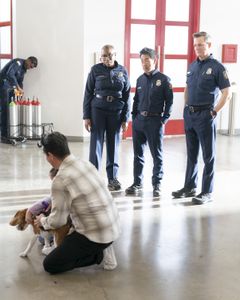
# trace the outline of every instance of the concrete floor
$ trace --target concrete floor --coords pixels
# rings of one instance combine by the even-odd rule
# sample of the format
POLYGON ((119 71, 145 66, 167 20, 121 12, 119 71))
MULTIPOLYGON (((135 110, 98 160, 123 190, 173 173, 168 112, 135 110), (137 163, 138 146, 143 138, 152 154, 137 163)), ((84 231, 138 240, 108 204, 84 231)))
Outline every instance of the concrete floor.
MULTIPOLYGON (((165 173, 163 183, 163 194, 160 199, 152 197, 151 182, 152 161, 148 150, 146 154, 145 187, 143 195, 138 197, 125 197, 124 191, 112 193, 119 208, 122 222, 122 235, 114 245, 119 265, 115 271, 104 271, 100 266, 78 269, 59 275, 50 275, 44 272, 42 265, 41 245, 37 243, 27 259, 20 258, 18 254, 24 249, 31 235, 31 231, 20 232, 8 225, 9 220, 16 210, 26 207, 49 193, 50 182, 48 178, 48 171, 50 167, 47 163, 41 149, 37 147, 36 142, 30 141, 23 145, 11 146, 0 143, 0 287, 0 299, 7 300, 50 299, 125 300, 240 300, 240 191, 239 187, 240 171, 240 137, 218 136, 216 178, 214 202, 203 206, 191 206, 190 199, 172 200, 171 191, 182 187, 183 183, 186 157, 184 137, 168 138, 164 139, 164 163, 165 173)), ((121 143, 120 170, 120 180, 125 188, 132 183, 132 140, 126 140, 121 143)), ((73 154, 88 159, 88 143, 69 143, 73 154)), ((101 174, 106 177, 104 169, 101 174)))

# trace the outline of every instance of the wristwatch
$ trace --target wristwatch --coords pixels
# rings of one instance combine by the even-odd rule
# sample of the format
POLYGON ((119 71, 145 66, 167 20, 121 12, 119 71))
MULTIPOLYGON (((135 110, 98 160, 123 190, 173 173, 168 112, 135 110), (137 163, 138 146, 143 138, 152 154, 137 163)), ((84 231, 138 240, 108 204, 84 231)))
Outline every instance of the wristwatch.
POLYGON ((218 113, 214 110, 211 110, 211 114, 213 118, 216 118, 217 114, 218 113))

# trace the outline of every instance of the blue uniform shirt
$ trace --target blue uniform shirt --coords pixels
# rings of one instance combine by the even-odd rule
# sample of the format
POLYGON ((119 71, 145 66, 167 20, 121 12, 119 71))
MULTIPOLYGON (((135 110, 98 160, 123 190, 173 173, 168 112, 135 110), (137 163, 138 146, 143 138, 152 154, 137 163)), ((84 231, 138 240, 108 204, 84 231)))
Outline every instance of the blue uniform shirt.
POLYGON ((124 122, 129 119, 130 99, 129 95, 130 93, 130 84, 127 73, 126 69, 115 61, 114 67, 108 67, 101 63, 97 64, 92 67, 87 80, 85 91, 83 109, 83 119, 91 119, 91 107, 94 107, 109 111, 122 111, 122 121, 124 122), (111 102, 106 101, 106 96, 113 96, 114 100, 111 102))
POLYGON ((188 100, 187 104, 190 105, 201 106, 205 105, 214 106, 219 93, 219 89, 221 90, 225 88, 230 87, 230 84, 226 70, 224 66, 210 55, 208 58, 202 61, 198 59, 193 62, 189 67, 187 74, 187 81, 186 81, 188 89, 188 100))
POLYGON ((140 76, 137 80, 136 91, 134 98, 133 109, 132 114, 134 118, 139 112, 146 111, 150 113, 157 113, 162 114, 162 122, 166 123, 170 115, 172 109, 173 99, 173 95, 172 86, 170 82, 170 78, 165 75, 161 73, 156 69, 149 75, 145 74, 145 73, 140 76))
POLYGON ((27 70, 26 69, 24 65, 25 60, 23 59, 16 58, 7 63, 1 71, 0 74, 0 79, 4 84, 8 86, 15 87, 20 86, 22 89, 23 87, 23 82, 24 76, 27 70))

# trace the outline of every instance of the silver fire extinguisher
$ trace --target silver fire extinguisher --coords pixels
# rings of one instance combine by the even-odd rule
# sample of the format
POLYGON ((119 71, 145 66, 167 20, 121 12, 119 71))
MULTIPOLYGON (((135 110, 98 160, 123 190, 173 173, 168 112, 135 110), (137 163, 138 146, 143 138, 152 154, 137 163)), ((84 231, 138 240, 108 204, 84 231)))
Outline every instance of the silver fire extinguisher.
POLYGON ((18 105, 12 99, 10 103, 9 104, 9 136, 14 138, 19 136, 19 120, 18 109, 18 105))
POLYGON ((18 115, 19 131, 18 129, 19 133, 19 136, 23 135, 22 125, 23 123, 23 101, 25 101, 21 98, 23 97, 19 97, 15 103, 17 104, 18 108, 18 115))
POLYGON ((33 134, 32 119, 32 105, 30 100, 28 98, 28 100, 23 102, 23 135, 28 138, 32 138, 33 134))
POLYGON ((41 104, 37 97, 36 101, 33 100, 32 102, 33 114, 33 124, 34 132, 36 136, 36 138, 40 138, 42 134, 42 129, 41 112, 41 104))

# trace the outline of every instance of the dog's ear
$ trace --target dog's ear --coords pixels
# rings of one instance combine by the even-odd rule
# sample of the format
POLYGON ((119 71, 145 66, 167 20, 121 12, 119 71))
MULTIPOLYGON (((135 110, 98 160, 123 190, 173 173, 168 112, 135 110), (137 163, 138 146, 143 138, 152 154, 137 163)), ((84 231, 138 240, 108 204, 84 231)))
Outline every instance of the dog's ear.
POLYGON ((23 222, 24 219, 25 221, 25 217, 27 210, 28 209, 22 209, 24 210, 20 210, 16 212, 16 213, 9 223, 11 226, 15 226, 23 222))

